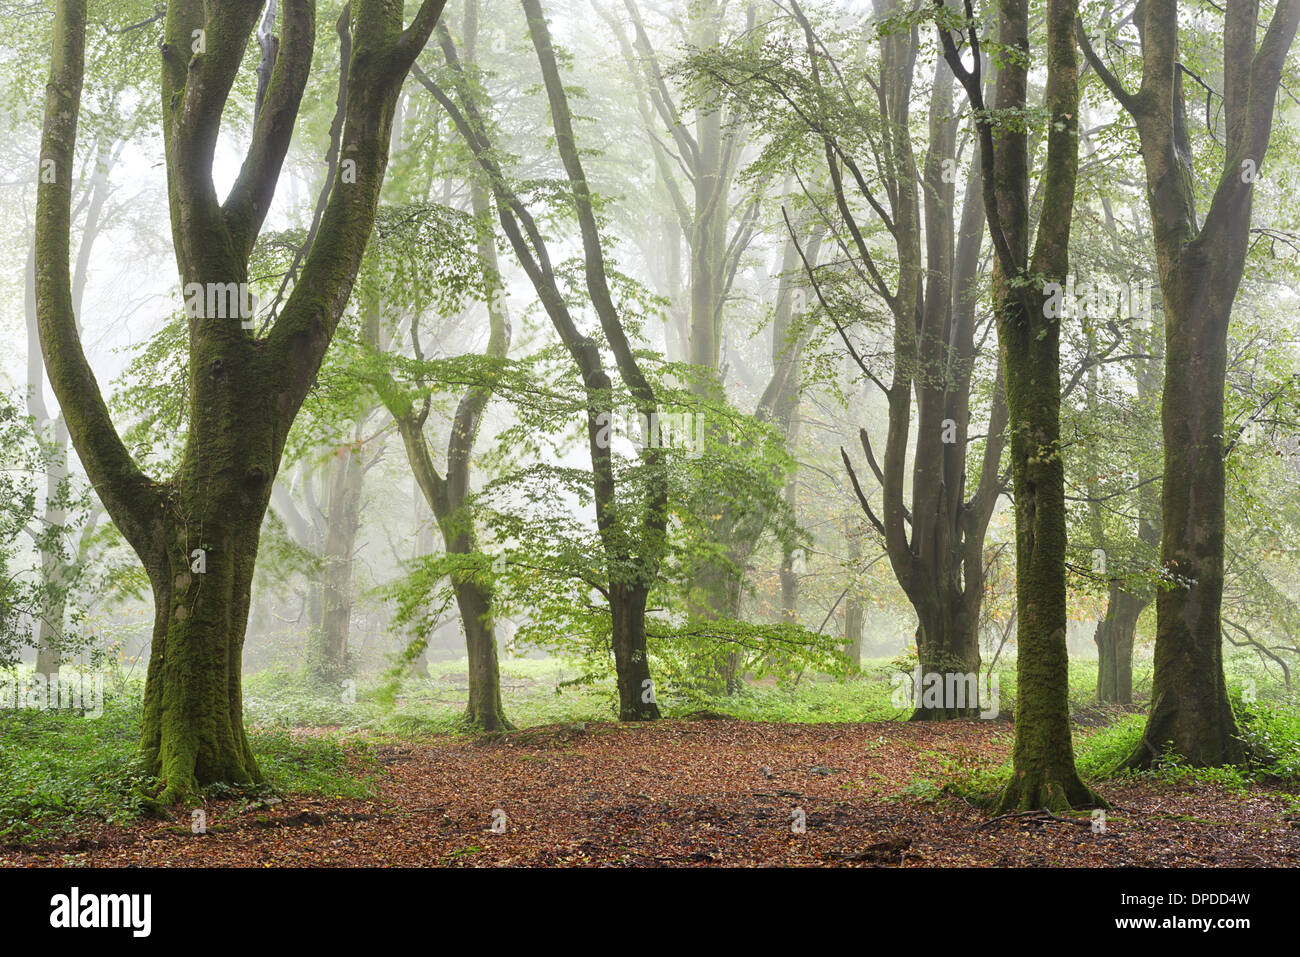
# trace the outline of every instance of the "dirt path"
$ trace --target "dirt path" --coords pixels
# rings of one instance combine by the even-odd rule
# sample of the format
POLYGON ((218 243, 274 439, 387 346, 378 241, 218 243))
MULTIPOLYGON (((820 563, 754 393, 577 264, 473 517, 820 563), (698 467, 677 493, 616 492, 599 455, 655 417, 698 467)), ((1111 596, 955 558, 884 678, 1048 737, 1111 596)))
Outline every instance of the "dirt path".
POLYGON ((925 866, 1014 865, 1294 866, 1300 862, 1300 828, 1287 819, 1285 795, 1260 788, 1238 795, 1217 787, 1146 782, 1103 788, 1114 805, 1101 834, 1087 821, 1010 818, 989 824, 990 815, 950 796, 927 801, 925 787, 907 787, 917 775, 941 777, 943 768, 1000 761, 1011 745, 1011 726, 972 722, 945 724, 779 725, 721 721, 672 722, 646 726, 593 725, 536 729, 486 741, 449 737, 414 743, 373 745, 369 752, 380 764, 379 797, 373 802, 289 798, 271 807, 250 809, 228 801, 207 804, 208 833, 191 835, 189 821, 144 823, 132 829, 97 826, 78 843, 25 851, 0 850, 0 865, 386 866, 751 865, 811 866, 837 864, 925 866), (801 810, 804 833, 791 832, 798 819, 801 810))

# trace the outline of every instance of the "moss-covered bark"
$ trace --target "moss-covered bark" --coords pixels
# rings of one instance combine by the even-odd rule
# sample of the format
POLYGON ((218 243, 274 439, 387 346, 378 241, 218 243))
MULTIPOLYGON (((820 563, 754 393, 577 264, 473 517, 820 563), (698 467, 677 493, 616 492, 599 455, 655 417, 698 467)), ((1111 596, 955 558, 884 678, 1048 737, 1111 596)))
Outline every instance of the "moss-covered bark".
POLYGON ((479 731, 498 731, 511 729, 513 725, 506 718, 502 701, 496 639, 491 608, 491 592, 473 582, 463 582, 455 588, 458 607, 465 628, 468 657, 468 674, 469 686, 465 720, 468 725, 479 731))
POLYGON ((262 779, 243 728, 240 671, 261 513, 244 500, 242 491, 187 501, 201 511, 205 521, 173 527, 167 565, 151 570, 155 604, 155 625, 146 683, 142 729, 142 748, 145 768, 161 779, 160 803, 165 805, 181 798, 198 786, 216 781, 247 785, 262 779), (220 500, 236 507, 243 520, 209 521, 220 500))
MULTIPOLYGON (((1166 359, 1164 432, 1165 450, 1162 563, 1175 577, 1175 586, 1157 593, 1157 628, 1150 716, 1142 741, 1128 762, 1131 767, 1148 767, 1169 749, 1197 767, 1240 763, 1244 755, 1223 672, 1221 608, 1224 567, 1225 514, 1223 389, 1212 385, 1224 382, 1227 356, 1227 314, 1213 308, 1199 308, 1185 300, 1166 298, 1166 359)), ((1181 267, 1202 270, 1204 278, 1177 280, 1178 291, 1198 288, 1208 306, 1218 296, 1202 286, 1212 280, 1208 261, 1193 266, 1184 259, 1181 267)))
MULTIPOLYGON (((1060 427, 1060 323, 1044 306, 1043 283, 1064 280, 1069 262, 1069 242, 1078 164, 1077 136, 1078 78, 1073 32, 1077 6, 1072 0, 1047 0, 1046 107, 1050 114, 1038 230, 1030 257, 1029 189, 1030 177, 1027 131, 1020 123, 997 126, 983 108, 977 26, 969 24, 973 69, 967 69, 948 29, 939 27, 946 60, 962 82, 977 114, 985 205, 996 257, 994 293, 1010 430, 1010 450, 1016 523, 1018 654, 1013 774, 999 802, 1003 809, 1087 807, 1100 801, 1082 782, 1075 768, 1069 720, 1065 566, 1066 518, 1060 427)), ((997 79, 995 110, 1020 113, 1026 108, 1030 61, 1028 5, 1024 0, 1003 0, 999 7, 999 44, 1016 55, 1005 57, 997 79)))
MULTIPOLYGON (((196 786, 218 781, 249 783, 260 777, 241 723, 240 666, 260 527, 289 430, 315 375, 346 305, 372 225, 387 158, 389 132, 401 83, 441 12, 442 0, 425 0, 405 31, 402 2, 353 0, 353 68, 349 73, 343 142, 356 177, 335 185, 297 284, 266 339, 259 339, 234 318, 189 315, 189 408, 182 467, 167 483, 144 476, 121 441, 81 345, 69 273, 70 196, 84 67, 86 0, 58 0, 41 154, 55 173, 39 182, 36 224, 36 300, 41 349, 74 446, 107 511, 145 566, 155 597, 154 638, 146 684, 142 742, 146 768, 161 777, 163 802, 179 799, 196 786)), ((310 68, 315 27, 313 0, 284 0, 281 39, 242 170, 224 203, 218 201, 212 174, 221 120, 259 14, 259 4, 213 5, 197 0, 171 0, 166 10, 160 91, 173 239, 182 290, 191 283, 227 285, 248 280, 248 257, 270 205, 310 68), (204 49, 192 52, 193 32, 204 30, 204 49)))
POLYGON ((1075 771, 1068 707, 1068 667, 1065 570, 1066 524, 1063 465, 1059 439, 1059 341, 1054 330, 1038 338, 1043 325, 1016 315, 1022 299, 1012 293, 1003 303, 1000 324, 1009 409, 1013 425, 1010 447, 1016 520, 1017 653, 1017 687, 1012 778, 1000 800, 1002 810, 1093 806, 1099 802, 1075 771))

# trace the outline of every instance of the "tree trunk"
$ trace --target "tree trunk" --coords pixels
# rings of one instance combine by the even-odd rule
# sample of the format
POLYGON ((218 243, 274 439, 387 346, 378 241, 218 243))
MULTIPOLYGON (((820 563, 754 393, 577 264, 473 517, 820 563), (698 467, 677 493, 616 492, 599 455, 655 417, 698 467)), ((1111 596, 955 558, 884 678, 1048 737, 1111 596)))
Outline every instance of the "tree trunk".
POLYGON ((914 603, 920 621, 917 633, 918 660, 922 674, 928 680, 938 682, 943 691, 942 700, 928 705, 924 697, 916 702, 910 721, 928 721, 978 717, 981 711, 979 695, 979 680, 981 672, 981 658, 978 629, 978 605, 958 592, 938 601, 914 603))
POLYGON ((1075 769, 1068 710, 1068 655, 1066 643, 1065 532, 1064 472, 1059 449, 1059 371, 1056 336, 1048 336, 1049 341, 1006 342, 1007 387, 1011 422, 1025 424, 1012 432, 1011 449, 1017 529, 1017 558, 1018 664, 1013 777, 1001 799, 1001 809, 1023 809, 1077 807, 1094 804, 1096 799, 1079 778, 1075 769))
MULTIPOLYGON (((1163 406, 1165 455, 1163 510, 1162 566, 1178 578, 1176 586, 1157 593, 1157 628, 1151 712, 1142 743, 1128 763, 1135 767, 1148 767, 1169 747, 1194 766, 1215 766, 1240 763, 1245 753, 1228 696, 1222 661, 1221 609, 1224 561, 1225 517, 1223 389, 1216 385, 1225 381, 1227 319, 1206 308, 1186 311, 1187 301, 1166 299, 1166 370, 1163 406)), ((1182 267, 1210 282, 1209 263, 1194 260, 1182 267)), ((1212 292, 1196 288, 1194 295, 1208 305, 1212 292)))
MULTIPOLYGON (((393 399, 394 382, 387 379, 388 405, 397 421, 416 481, 437 521, 448 555, 476 555, 479 550, 474 514, 469 502, 472 452, 492 390, 482 385, 468 388, 458 404, 449 434, 445 478, 438 474, 422 429, 429 407, 414 413, 407 398, 393 399)), ((514 728, 506 717, 501 696, 498 651, 493 612, 494 588, 486 572, 480 575, 460 574, 452 583, 465 635, 468 667, 468 698, 464 722, 475 730, 491 732, 514 728)), ((483 263, 490 337, 484 354, 487 359, 505 359, 512 334, 497 257, 495 232, 492 227, 492 192, 485 170, 473 170, 470 185, 471 210, 479 226, 477 251, 483 263)), ((465 4, 463 31, 467 60, 474 63, 480 11, 477 0, 465 4)), ((418 339, 412 341, 418 358, 423 356, 418 339)))
POLYGON ((781 593, 781 619, 783 623, 798 624, 798 605, 799 577, 794 569, 792 552, 787 551, 783 556, 779 573, 781 593))
MULTIPOLYGON (((417 518, 417 530, 412 558, 418 558, 433 554, 433 534, 431 524, 428 520, 429 516, 424 510, 428 508, 418 479, 414 484, 412 505, 413 513, 417 518)), ((418 654, 411 662, 412 675, 422 678, 429 678, 429 642, 437 629, 435 625, 427 635, 420 636, 421 644, 418 654)))
MULTIPOLYGON (((34 242, 29 251, 25 289, 25 310, 27 341, 27 407, 33 420, 46 479, 46 494, 41 528, 46 532, 63 528, 69 517, 61 502, 69 492, 70 472, 68 465, 69 435, 62 414, 51 417, 44 396, 44 373, 37 318, 35 273, 36 248, 34 242)), ((44 602, 38 627, 36 672, 50 677, 57 676, 60 667, 63 630, 68 598, 67 590, 77 570, 55 550, 42 546, 40 563, 44 602)), ((101 233, 104 210, 110 190, 109 174, 121 154, 121 144, 114 150, 106 138, 97 140, 94 168, 90 176, 90 188, 71 286, 73 308, 79 316, 83 304, 92 250, 101 233)))
POLYGON ((465 717, 466 723, 477 730, 489 732, 507 730, 513 727, 505 716, 501 695, 497 645, 491 606, 491 594, 471 579, 456 585, 455 590, 457 604, 465 631, 468 662, 468 699, 465 717))
POLYGON ((620 721, 656 720, 661 716, 648 662, 645 623, 645 609, 649 590, 641 585, 612 585, 609 593, 612 619, 612 643, 616 667, 620 721))
POLYGON ((860 669, 862 660, 862 651, 864 608, 860 598, 851 591, 846 600, 844 615, 844 635, 846 651, 855 670, 860 669))
POLYGON ((241 664, 261 515, 230 481, 220 491, 213 482, 202 497, 193 495, 182 513, 192 516, 192 525, 168 529, 167 563, 149 570, 154 595, 155 623, 143 704, 142 745, 145 767, 161 779, 160 805, 171 804, 200 785, 217 781, 248 785, 262 780, 242 724, 241 664))
POLYGON ((1138 619, 1148 602, 1113 584, 1110 590, 1106 615, 1097 623, 1094 639, 1098 649, 1099 658, 1097 692, 1098 702, 1126 706, 1132 704, 1132 658, 1138 619))
POLYGON ((347 446, 331 461, 327 512, 328 522, 324 537, 320 585, 320 627, 314 634, 309 668, 317 679, 330 684, 340 681, 350 673, 348 646, 353 600, 353 575, 356 538, 360 527, 364 474, 360 446, 347 446))
MULTIPOLYGON (((35 666, 36 673, 51 678, 58 678, 61 662, 61 656, 57 646, 61 635, 54 622, 62 622, 66 609, 66 598, 56 597, 46 602, 41 611, 37 637, 37 652, 35 666)), ((47 583, 53 579, 46 578, 47 583)))
MULTIPOLYGON (((961 80, 977 117, 985 206, 996 255, 994 295, 1011 436, 1010 448, 1016 521, 1018 649, 1017 692, 1012 777, 999 801, 1002 810, 1093 806, 1100 800, 1081 782, 1075 767, 1068 711, 1068 651, 1066 643, 1066 510, 1060 428, 1060 319, 1046 315, 1043 282, 1063 282, 1069 265, 1069 242, 1078 165, 1077 123, 1078 77, 1074 40, 1077 5, 1069 0, 1048 0, 1045 104, 1050 115, 1042 187, 1042 210, 1030 257, 1028 137, 1024 126, 997 129, 984 109, 979 50, 972 51, 974 69, 967 69, 946 26, 938 29, 947 62, 961 80)), ((1020 54, 1005 61, 998 74, 995 110, 1023 111, 1027 102, 1029 55, 1028 3, 1024 0, 1004 0, 999 9, 999 44, 1020 54)))
MULTIPOLYGON (((480 552, 472 515, 465 501, 469 478, 469 455, 488 394, 482 389, 470 389, 459 404, 453 425, 446 479, 435 468, 423 430, 424 415, 411 412, 408 399, 395 398, 390 391, 385 399, 402 434, 409 464, 426 501, 436 517, 447 555, 474 555, 480 552)), ((490 584, 480 575, 469 572, 457 573, 452 583, 465 635, 468 664, 469 697, 465 715, 466 724, 480 731, 498 731, 513 727, 505 717, 500 690, 499 668, 492 605, 494 595, 490 584)))

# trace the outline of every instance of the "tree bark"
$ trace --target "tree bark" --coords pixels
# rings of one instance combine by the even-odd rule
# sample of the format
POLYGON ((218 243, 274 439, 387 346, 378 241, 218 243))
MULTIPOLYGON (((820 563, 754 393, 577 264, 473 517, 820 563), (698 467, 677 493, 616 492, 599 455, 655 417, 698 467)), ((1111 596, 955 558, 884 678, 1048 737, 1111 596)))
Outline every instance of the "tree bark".
POLYGON ((182 515, 190 505, 202 520, 189 525, 168 521, 166 560, 149 568, 155 606, 155 623, 143 705, 142 748, 145 764, 165 783, 160 803, 182 795, 198 783, 252 784, 262 778, 242 724, 241 664, 261 514, 237 481, 228 481, 225 489, 210 488, 207 494, 178 503, 182 515), (195 550, 202 551, 202 564, 193 556, 195 550))

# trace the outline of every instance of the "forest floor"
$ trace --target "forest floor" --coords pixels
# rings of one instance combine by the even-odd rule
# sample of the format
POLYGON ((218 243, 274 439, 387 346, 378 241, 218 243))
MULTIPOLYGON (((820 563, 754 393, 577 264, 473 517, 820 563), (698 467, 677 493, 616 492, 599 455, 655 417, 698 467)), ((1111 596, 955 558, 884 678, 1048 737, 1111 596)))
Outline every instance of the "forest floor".
MULTIPOLYGON (((1116 778, 1099 786, 1112 805, 1101 829, 1088 816, 997 816, 944 786, 1003 764, 1013 744, 1009 722, 785 724, 698 719, 639 725, 596 723, 555 725, 488 737, 437 735, 414 740, 350 735, 349 755, 374 792, 369 800, 296 796, 206 801, 206 833, 193 834, 189 815, 119 826, 97 823, 61 842, 0 849, 0 865, 177 866, 825 866, 1295 866, 1300 863, 1300 826, 1295 795, 1258 785, 1237 788, 1195 779, 1116 778)), ((339 734, 329 729, 307 729, 294 734, 339 734)))

